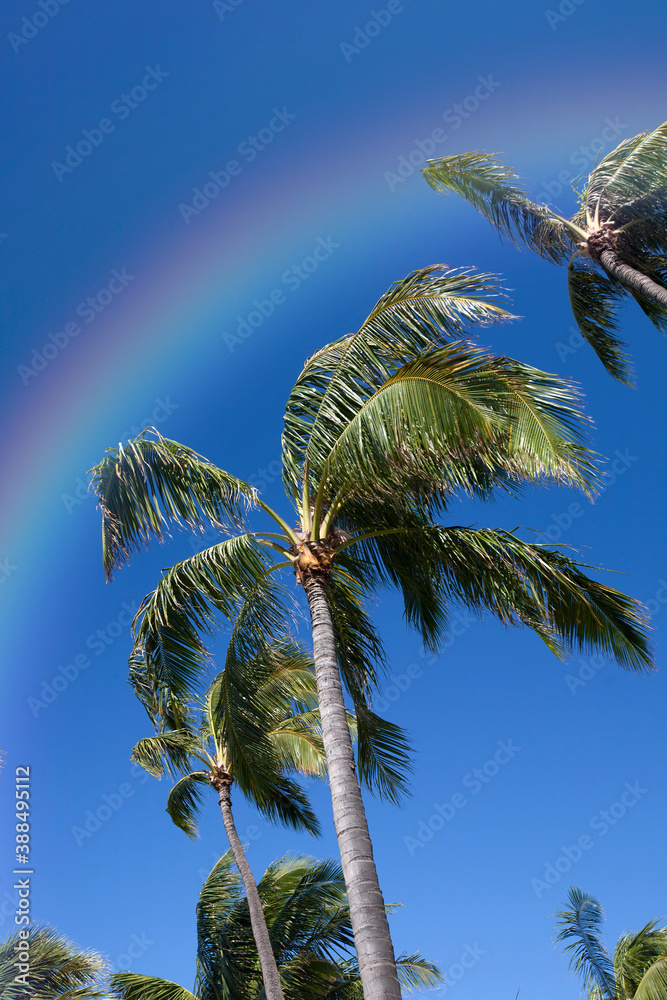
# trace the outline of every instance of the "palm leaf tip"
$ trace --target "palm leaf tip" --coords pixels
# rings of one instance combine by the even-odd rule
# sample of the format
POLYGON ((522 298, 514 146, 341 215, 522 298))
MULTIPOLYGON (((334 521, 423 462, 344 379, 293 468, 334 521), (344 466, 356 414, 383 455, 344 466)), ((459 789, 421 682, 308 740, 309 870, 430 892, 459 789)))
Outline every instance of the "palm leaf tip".
POLYGON ((201 532, 211 527, 224 531, 230 527, 241 528, 247 507, 256 504, 257 496, 255 488, 227 473, 191 449, 163 437, 152 427, 124 446, 108 449, 105 458, 92 469, 92 487, 97 495, 103 518, 103 555, 105 570, 108 578, 137 552, 147 546, 151 539, 164 540, 173 526, 201 532))
POLYGON ((449 189, 458 194, 488 220, 500 234, 518 246, 523 245, 555 263, 564 263, 572 253, 575 229, 571 225, 551 212, 549 207, 530 201, 522 187, 515 184, 519 177, 514 170, 501 163, 494 154, 473 151, 428 161, 427 167, 422 171, 429 185, 440 193, 449 189))

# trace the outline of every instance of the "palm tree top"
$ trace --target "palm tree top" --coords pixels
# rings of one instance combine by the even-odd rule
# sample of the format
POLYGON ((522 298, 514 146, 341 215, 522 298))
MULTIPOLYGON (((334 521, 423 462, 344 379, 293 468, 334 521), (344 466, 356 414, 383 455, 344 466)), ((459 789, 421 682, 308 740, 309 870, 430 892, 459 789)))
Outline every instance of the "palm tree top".
MULTIPOLYGON (((353 939, 341 865, 331 859, 317 860, 308 856, 286 855, 269 865, 258 884, 258 888, 280 974, 285 1000, 363 1000, 357 963, 353 955, 353 939)), ((258 1000, 261 996, 261 979, 251 933, 249 912, 241 881, 233 866, 231 852, 227 852, 215 865, 202 888, 197 906, 197 956, 195 985, 192 993, 165 980, 128 973, 118 973, 111 978, 111 995, 120 1000, 258 1000)), ((416 954, 398 958, 399 975, 404 989, 431 988, 442 983, 442 976, 435 965, 416 954)))
POLYGON ((422 172, 430 185, 440 193, 451 190, 459 194, 489 220, 499 233, 517 246, 525 246, 555 264, 567 266, 570 303, 579 328, 612 376, 629 384, 632 375, 623 344, 618 335, 620 302, 631 295, 660 332, 667 332, 667 123, 627 139, 599 160, 578 191, 578 209, 569 219, 557 213, 551 206, 533 202, 518 183, 518 174, 499 160, 496 154, 474 151, 431 160, 422 172))
POLYGON ((570 957, 570 968, 579 975, 589 1000, 667 1000, 667 926, 659 927, 657 920, 650 920, 639 932, 627 932, 621 935, 611 957, 605 948, 601 932, 604 915, 601 905, 595 897, 574 886, 569 889, 567 906, 556 914, 557 942, 568 942, 564 950, 570 957))

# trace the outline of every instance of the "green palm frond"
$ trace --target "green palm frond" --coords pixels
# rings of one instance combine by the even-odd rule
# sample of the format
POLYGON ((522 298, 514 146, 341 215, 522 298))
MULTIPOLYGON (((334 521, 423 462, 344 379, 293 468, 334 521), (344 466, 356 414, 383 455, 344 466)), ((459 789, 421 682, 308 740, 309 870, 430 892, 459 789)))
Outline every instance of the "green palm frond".
MULTIPOLYGON (((150 715, 151 705, 169 703, 169 698, 184 702, 196 694, 209 661, 208 651, 202 637, 209 637, 220 622, 233 620, 248 597, 248 591, 255 593, 258 583, 271 565, 271 559, 252 535, 244 534, 224 541, 177 564, 164 574, 157 588, 144 599, 135 619, 135 634, 134 659, 144 664, 144 704, 150 715)), ((264 604, 265 617, 275 616, 278 612, 264 604)))
POLYGON ((110 980, 110 996, 119 1000, 201 1000, 196 996, 186 989, 170 981, 158 977, 148 976, 127 972, 121 972, 113 975, 110 980))
POLYGON ((455 490, 483 480, 484 474, 494 485, 508 475, 525 480, 548 480, 575 485, 590 493, 596 483, 596 471, 583 440, 587 421, 580 407, 580 395, 568 381, 506 358, 492 356, 463 341, 435 350, 404 366, 364 403, 341 430, 325 459, 326 481, 346 494, 372 487, 376 496, 392 497, 416 481, 424 483, 421 490, 446 499, 455 490))
POLYGON ((404 953, 397 958, 396 963, 399 980, 402 989, 408 992, 415 990, 436 988, 444 982, 444 978, 438 966, 424 959, 418 952, 408 955, 404 953))
POLYGON ((646 970, 638 985, 633 1000, 664 1000, 667 996, 667 947, 663 947, 663 953, 657 958, 652 963, 646 970))
POLYGON ((409 793, 408 778, 412 770, 410 745, 404 732, 400 727, 381 718, 369 708, 372 696, 378 690, 380 676, 385 673, 385 653, 379 636, 364 607, 364 591, 357 577, 343 570, 343 564, 351 565, 351 557, 347 557, 335 569, 327 591, 338 658, 344 683, 353 700, 356 721, 357 759, 360 781, 375 794, 396 803, 409 793))
POLYGON ((636 933, 623 934, 617 943, 614 953, 614 967, 617 986, 622 997, 643 1000, 665 1000, 667 996, 667 927, 658 927, 658 921, 652 920, 636 933))
MULTIPOLYGON (((557 655, 571 648, 598 652, 613 657, 623 667, 642 673, 652 668, 645 610, 639 602, 585 575, 582 564, 556 551, 522 541, 512 533, 498 530, 451 527, 423 533, 424 561, 431 552, 429 561, 444 598, 459 600, 476 612, 489 609, 504 625, 524 624, 533 629, 557 655)), ((419 557, 419 539, 414 539, 415 554, 419 557)))
POLYGON ((564 950, 570 955, 570 966, 581 978, 583 987, 588 990, 597 986, 605 1000, 615 1000, 616 992, 613 964, 602 943, 600 932, 603 916, 603 910, 598 900, 576 887, 571 887, 568 896, 568 907, 556 914, 559 930, 555 938, 556 942, 569 941, 564 950))
POLYGON ((191 731, 187 730, 165 732, 139 741, 132 751, 131 759, 155 777, 160 777, 166 773, 172 776, 188 771, 193 754, 201 751, 201 743, 191 731))
POLYGON ((17 977, 25 975, 16 967, 17 957, 16 947, 22 940, 17 931, 0 944, 0 994, 4 1000, 24 1000, 29 996, 34 1000, 89 1000, 104 997, 103 978, 108 968, 108 962, 98 953, 91 951, 83 951, 54 929, 44 924, 34 923, 28 928, 29 966, 26 980, 17 981, 17 977))
POLYGON ((299 496, 305 460, 315 479, 319 476, 323 459, 330 451, 341 430, 370 396, 404 365, 426 350, 462 337, 468 327, 512 318, 498 303, 500 295, 494 276, 474 273, 471 269, 449 270, 442 266, 432 266, 414 272, 394 285, 380 300, 360 329, 317 352, 308 360, 291 393, 286 406, 283 440, 284 478, 288 493, 293 497, 299 496))
POLYGON ((517 246, 522 244, 556 263, 564 263, 571 254, 576 233, 565 221, 555 218, 547 206, 536 204, 528 199, 524 190, 515 183, 519 178, 514 170, 503 165, 494 154, 473 151, 429 161, 422 173, 432 188, 440 193, 451 190, 460 195, 491 223, 499 232, 517 246))
POLYGON ((181 778, 172 788, 169 794, 167 804, 167 811, 173 823, 193 839, 198 838, 197 820, 207 789, 211 789, 210 780, 210 772, 204 771, 195 771, 181 778))
POLYGON ((570 303, 575 320, 584 339, 591 345, 609 373, 627 384, 632 384, 632 372, 624 352, 624 344, 615 334, 618 328, 618 314, 619 306, 626 293, 625 289, 593 265, 589 257, 577 254, 571 258, 568 267, 568 287, 570 303))
POLYGON ((616 210, 622 206, 627 213, 635 202, 641 202, 645 211, 648 197, 653 199, 653 208, 664 211, 667 204, 667 121, 653 131, 641 133, 622 142, 598 163, 591 173, 587 191, 587 206, 590 214, 594 215, 599 202, 605 212, 612 212, 616 219, 616 210))
POLYGON ((245 509, 256 502, 256 492, 253 487, 220 469, 192 450, 163 437, 150 428, 124 447, 107 450, 107 457, 92 470, 92 485, 98 497, 103 517, 103 555, 107 577, 155 538, 163 540, 171 523, 200 531, 212 525, 221 529, 242 526, 245 509))

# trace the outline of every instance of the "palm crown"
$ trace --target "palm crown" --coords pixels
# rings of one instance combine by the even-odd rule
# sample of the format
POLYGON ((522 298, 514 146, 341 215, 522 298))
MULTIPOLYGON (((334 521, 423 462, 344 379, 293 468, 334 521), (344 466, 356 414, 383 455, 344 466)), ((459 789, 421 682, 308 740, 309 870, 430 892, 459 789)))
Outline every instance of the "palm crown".
POLYGON ((137 743, 131 758, 157 777, 167 772, 179 779, 169 793, 167 811, 174 823, 190 836, 197 836, 197 816, 206 788, 235 784, 265 817, 317 834, 320 826, 301 788, 289 777, 294 773, 323 777, 327 771, 318 718, 316 688, 311 659, 296 645, 286 640, 265 648, 260 647, 240 661, 235 641, 236 628, 228 649, 224 670, 217 676, 204 697, 199 719, 180 705, 182 728, 158 733, 137 743))
POLYGON ((497 489, 516 492, 526 483, 565 483, 592 493, 598 484, 594 457, 585 444, 586 422, 577 392, 569 382, 513 360, 488 354, 462 338, 468 325, 508 320, 490 276, 433 267, 413 273, 386 292, 358 331, 328 345, 309 358, 288 399, 283 434, 283 475, 287 502, 297 514, 297 528, 263 502, 253 488, 181 444, 145 435, 111 453, 93 472, 103 516, 104 560, 108 575, 152 537, 163 538, 170 523, 198 529, 213 527, 236 533, 169 569, 137 614, 136 653, 142 665, 137 690, 153 718, 170 724, 171 706, 199 683, 207 662, 206 642, 217 622, 241 617, 269 642, 287 630, 288 608, 273 574, 289 568, 306 592, 310 611, 319 706, 336 825, 366 999, 400 997, 389 933, 356 775, 395 800, 405 785, 405 769, 396 765, 400 734, 368 707, 385 659, 381 640, 365 607, 376 587, 398 587, 408 623, 419 631, 427 647, 435 650, 447 634, 449 606, 458 601, 480 614, 488 610, 504 623, 531 627, 558 656, 573 648, 601 650, 629 669, 644 670, 651 666, 644 616, 637 602, 587 576, 580 562, 504 531, 441 525, 439 518, 458 494, 489 500, 497 489), (355 766, 340 675, 353 701, 358 725, 358 754, 355 766), (257 506, 273 520, 276 531, 242 529, 245 513, 257 506))
POLYGON ((660 331, 667 329, 667 123, 626 140, 598 162, 579 193, 579 210, 569 219, 561 217, 548 206, 532 202, 517 183, 517 174, 492 155, 477 151, 431 160, 422 173, 436 191, 454 190, 491 222, 499 232, 517 245, 524 245, 555 264, 567 266, 570 304, 581 333, 591 345, 611 375, 627 383, 632 375, 617 332, 619 328, 619 304, 630 295, 660 331))
POLYGON ((589 1000, 667 1000, 667 927, 658 927, 658 921, 652 920, 637 932, 624 933, 616 944, 613 957, 606 951, 600 934, 603 917, 602 907, 597 899, 576 887, 571 887, 568 897, 568 906, 557 914, 558 942, 569 941, 564 950, 570 954, 570 967, 579 975, 589 1000))
MULTIPOLYGON (((332 860, 316 861, 312 858, 286 856, 270 865, 258 885, 286 1000, 363 1000, 358 965, 352 954, 352 934, 342 871, 332 860)), ((217 862, 202 889, 197 907, 197 963, 194 993, 162 979, 129 973, 119 973, 112 977, 112 995, 120 1000, 256 1000, 261 998, 261 979, 251 931, 248 908, 239 879, 233 869, 231 856, 228 852, 217 862)), ((398 959, 403 988, 435 986, 442 981, 437 968, 415 953, 398 959)))

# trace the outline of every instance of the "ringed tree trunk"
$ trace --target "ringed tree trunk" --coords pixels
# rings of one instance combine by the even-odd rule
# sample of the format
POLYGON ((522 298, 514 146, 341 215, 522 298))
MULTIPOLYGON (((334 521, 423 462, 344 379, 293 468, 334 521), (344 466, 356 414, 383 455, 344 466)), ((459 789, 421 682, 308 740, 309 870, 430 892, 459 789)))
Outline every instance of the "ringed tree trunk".
POLYGON ((593 259, 597 260, 608 273, 626 287, 631 289, 667 309, 667 289, 640 271, 620 259, 614 245, 613 234, 607 233, 596 233, 587 240, 588 251, 593 259))
POLYGON ((234 822, 231 805, 231 779, 219 783, 219 802, 225 828, 231 848, 245 888, 253 934, 259 957, 265 992, 267 1000, 284 1000, 278 969, 269 936, 265 916, 254 877, 246 858, 234 822))
POLYGON ((394 952, 383 898, 379 884, 363 801, 357 777, 336 652, 333 625, 325 591, 326 583, 320 576, 309 576, 303 580, 310 608, 317 687, 323 739, 330 783, 335 825, 349 905, 351 921, 365 1000, 400 1000, 401 992, 396 970, 394 952))

